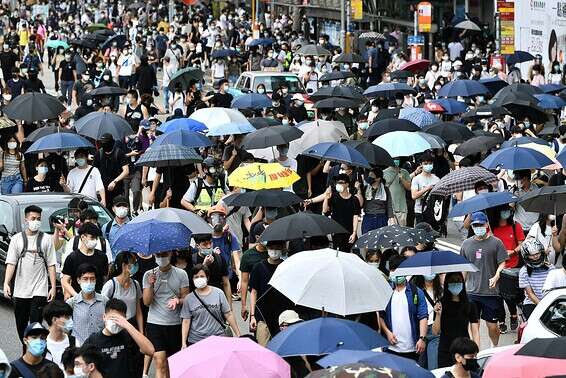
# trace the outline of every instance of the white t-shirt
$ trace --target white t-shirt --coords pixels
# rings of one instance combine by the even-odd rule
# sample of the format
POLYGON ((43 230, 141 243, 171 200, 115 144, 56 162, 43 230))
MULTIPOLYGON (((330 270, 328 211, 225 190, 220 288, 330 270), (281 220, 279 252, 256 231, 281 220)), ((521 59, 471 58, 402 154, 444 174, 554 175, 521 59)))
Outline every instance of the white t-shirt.
MULTIPOLYGON (((436 175, 432 174, 426 176, 421 173, 413 178, 411 185, 411 189, 415 189, 419 191, 428 186, 436 184, 440 180, 436 175)), ((422 214, 422 198, 427 194, 422 194, 424 195, 415 200, 414 212, 418 214, 422 214)))
POLYGON ((411 323, 409 315, 408 305, 405 288, 402 290, 394 290, 391 299, 391 311, 392 333, 396 336, 398 343, 387 348, 396 352, 403 353, 413 352, 416 350, 414 341, 412 336, 411 323))
POLYGON ((454 61, 455 60, 459 58, 461 53, 464 49, 464 48, 460 42, 450 42, 448 45, 450 60, 454 61))
POLYGON ((55 341, 48 336, 46 342, 47 340, 47 349, 51 356, 50 360, 58 365, 60 369, 64 370, 64 367, 61 361, 62 355, 66 348, 70 346, 69 338, 66 334, 62 341, 55 341))
POLYGON ((547 277, 543 286, 543 292, 559 287, 566 287, 566 269, 562 268, 563 269, 554 269, 549 271, 547 277))
POLYGON ((72 169, 69 173, 67 177, 67 185, 70 189, 70 192, 73 193, 83 194, 88 196, 96 200, 97 198, 97 192, 104 190, 104 185, 102 181, 100 173, 98 168, 94 167, 91 172, 87 179, 82 191, 78 192, 86 175, 90 169, 91 165, 88 165, 84 168, 80 168, 76 167, 72 169))
POLYGON ((18 267, 18 261, 24 247, 22 233, 17 233, 12 238, 9 245, 6 259, 6 263, 16 266, 13 296, 17 298, 31 298, 35 296, 41 296, 46 297, 48 293, 48 273, 44 263, 46 262, 48 266, 56 266, 57 262, 51 235, 43 234, 41 245, 41 250, 45 258, 45 260, 36 254, 37 240, 39 233, 27 236, 28 242, 28 251, 33 251, 33 253, 27 253, 20 259, 18 267))
POLYGON ((135 66, 137 63, 137 58, 135 54, 131 54, 127 56, 121 55, 118 59, 118 67, 120 67, 119 74, 119 76, 130 76, 133 74, 133 70, 135 66))

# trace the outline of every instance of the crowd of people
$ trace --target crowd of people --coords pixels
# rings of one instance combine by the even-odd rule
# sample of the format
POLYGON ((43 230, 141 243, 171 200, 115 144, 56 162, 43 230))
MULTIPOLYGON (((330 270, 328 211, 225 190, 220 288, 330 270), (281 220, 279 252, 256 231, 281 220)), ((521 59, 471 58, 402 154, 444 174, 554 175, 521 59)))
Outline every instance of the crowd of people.
MULTIPOLYGON (((400 110, 415 108, 431 109, 433 101, 445 98, 443 88, 457 80, 491 80, 517 86, 517 91, 554 85, 557 93, 564 88, 563 66, 556 60, 545 67, 539 55, 525 72, 516 64, 497 64, 493 40, 471 32, 456 32, 436 47, 428 67, 415 71, 402 70, 410 60, 402 48, 403 33, 398 28, 375 39, 360 40, 357 59, 343 60, 344 53, 325 35, 315 36, 304 19, 266 13, 255 35, 246 6, 175 5, 172 20, 166 3, 153 1, 135 7, 121 2, 65 1, 50 5, 47 15, 32 15, 32 6, 22 2, 13 10, 5 0, 0 8, 2 91, 3 110, 28 92, 54 93, 66 107, 58 117, 38 122, 15 121, 13 126, 1 129, 0 194, 51 192, 81 195, 100 202, 114 218, 102 225, 97 214, 80 195, 70 201, 64 221, 50 220, 53 235, 41 231, 43 209, 35 204, 24 208, 24 230, 11 236, 6 261, 3 295, 12 299, 18 336, 23 346, 23 355, 2 368, 13 377, 146 377, 153 362, 156 377, 169 377, 169 356, 212 335, 249 336, 265 347, 274 335, 304 320, 320 317, 322 312, 294 305, 270 288, 269 281, 284 260, 302 250, 329 248, 356 254, 390 280, 393 293, 384 311, 347 317, 370 326, 388 339, 387 352, 415 360, 426 369, 446 368, 448 377, 476 377, 480 319, 486 321, 491 345, 498 346, 500 334, 517 330, 521 316, 526 320, 547 291, 566 285, 566 267, 562 265, 566 226, 560 214, 529 212, 518 202, 471 212, 452 221, 434 219, 433 189, 450 173, 476 166, 504 142, 543 141, 557 154, 566 146, 566 125, 562 121, 560 109, 543 111, 551 126, 534 116, 488 103, 494 93, 455 96, 464 110, 452 113, 444 109, 434 115, 438 122, 455 122, 472 134, 499 138, 497 143, 467 154, 458 154, 458 142, 406 156, 391 156, 391 164, 373 163, 368 170, 353 162, 309 158, 293 152, 289 142, 271 146, 273 159, 265 159, 246 147, 243 134, 209 136, 210 147, 196 148, 202 162, 174 168, 151 168, 135 164, 162 134, 159 128, 163 122, 184 119, 204 108, 229 108, 242 93, 234 88, 242 71, 287 72, 295 74, 306 94, 290 93, 290 83, 283 81, 277 89, 261 83, 250 91, 259 95, 270 94, 271 107, 239 110, 249 119, 268 119, 278 125, 300 128, 311 121, 343 125, 343 138, 365 143, 383 134, 371 125, 398 116, 400 110), (150 208, 181 208, 202 217, 213 228, 210 234, 192 236, 185 249, 160 252, 149 256, 113 249, 118 234, 129 221, 150 208), (297 194, 303 201, 295 206, 229 206, 226 197, 247 191, 229 182, 231 173, 253 162, 274 162, 299 174, 300 179, 282 190, 297 194), (97 149, 79 148, 66 153, 27 154, 33 130, 55 126, 53 130, 71 132, 82 119, 96 112, 112 113, 126 120, 133 133, 120 139, 107 132, 94 139, 97 149), (434 238, 447 233, 449 221, 465 237, 459 252, 479 271, 409 276, 394 275, 402 262, 421 252, 435 249, 434 238), (348 232, 297 240, 261 241, 261 235, 278 219, 302 211, 327 215, 348 232), (372 96, 358 106, 311 109, 309 96, 328 87, 362 90, 379 84, 405 85, 411 89, 372 96), (418 228, 432 239, 411 245, 359 247, 360 236, 396 225, 418 228), (512 274, 522 299, 513 301, 499 291, 499 281, 512 274), (184 83, 174 79, 186 69, 202 70, 203 76, 184 83), (309 55, 299 52, 302 47, 317 45, 321 52, 309 55), (235 301, 240 301, 240 315, 234 312, 235 301), (491 107, 487 115, 479 115, 479 109, 491 107), (248 322, 242 330, 235 318, 248 322)), ((452 207, 482 193, 508 191, 519 197, 544 186, 565 185, 566 170, 494 169, 495 182, 477 181, 469 188, 451 193, 445 201, 452 207)), ((317 368, 315 357, 288 357, 293 376, 304 376, 317 368)))

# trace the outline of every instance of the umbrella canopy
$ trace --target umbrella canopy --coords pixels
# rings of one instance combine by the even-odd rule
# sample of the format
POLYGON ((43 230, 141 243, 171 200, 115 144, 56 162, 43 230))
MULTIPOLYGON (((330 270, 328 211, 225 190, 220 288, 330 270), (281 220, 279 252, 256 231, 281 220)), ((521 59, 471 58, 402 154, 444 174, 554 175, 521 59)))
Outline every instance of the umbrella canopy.
POLYGON ((305 378, 338 378, 353 377, 390 378, 407 378, 407 375, 403 372, 398 371, 388 368, 371 366, 371 365, 363 363, 355 363, 324 369, 316 370, 308 374, 305 378))
POLYGON ((204 124, 208 128, 207 136, 221 136, 235 134, 241 134, 250 133, 256 130, 242 113, 237 110, 217 107, 197 109, 189 118, 204 124))
POLYGON ((48 39, 46 45, 44 45, 48 48, 50 48, 57 49, 61 47, 65 49, 69 48, 69 45, 64 41, 56 39, 48 39))
POLYGON ((566 104, 566 100, 558 96, 553 95, 549 94, 535 94, 534 97, 539 101, 538 106, 543 109, 562 109, 566 104))
POLYGON ((386 119, 397 119, 399 115, 401 108, 399 107, 395 107, 397 108, 391 108, 379 110, 377 115, 375 116, 374 121, 375 122, 386 119))
POLYGON ((475 136, 467 127, 461 124, 454 122, 440 122, 423 128, 423 131, 430 134, 435 135, 441 138, 449 144, 456 143, 460 143, 472 138, 475 136))
POLYGON ((349 140, 342 143, 353 148, 362 154, 370 164, 374 165, 383 166, 393 166, 394 164, 393 160, 387 151, 380 147, 369 142, 361 140, 349 140))
POLYGON ((46 135, 38 139, 27 149, 26 153, 56 152, 67 151, 72 151, 81 148, 94 148, 94 146, 85 138, 79 135, 72 133, 53 133, 55 134, 46 135))
POLYGON ((273 106, 271 98, 264 94, 252 93, 247 93, 233 99, 230 107, 237 109, 253 109, 255 110, 272 107, 273 106))
POLYGON ((399 114, 399 119, 404 119, 408 120, 412 122, 416 125, 422 128, 426 126, 431 125, 439 121, 439 119, 431 113, 421 108, 402 108, 399 114))
POLYGON ((83 41, 87 41, 95 44, 95 47, 98 47, 98 45, 104 42, 108 37, 107 35, 102 34, 93 32, 85 35, 84 34, 83 41))
POLYGON ((540 94, 544 93, 540 87, 535 86, 525 83, 516 83, 503 87, 494 97, 494 99, 498 99, 503 97, 511 93, 518 93, 527 95, 531 95, 540 94))
POLYGON ((360 248, 376 249, 391 248, 395 248, 405 246, 415 246, 420 243, 425 244, 434 242, 434 235, 430 234, 422 229, 418 229, 397 225, 391 225, 370 231, 360 237, 355 243, 355 247, 360 248))
POLYGON ((316 120, 318 121, 306 122, 295 127, 299 128, 304 134, 298 139, 291 142, 288 154, 289 157, 294 158, 305 150, 314 145, 319 143, 330 142, 336 142, 345 139, 349 139, 348 134, 343 123, 335 121, 316 120))
POLYGON ((556 94, 566 89, 566 86, 562 84, 554 84, 550 83, 548 84, 544 84, 539 86, 539 88, 544 92, 542 93, 552 94, 556 94))
POLYGON ((419 132, 423 138, 429 142, 430 144, 432 149, 439 149, 443 148, 446 144, 440 137, 432 134, 430 134, 423 132, 419 132))
POLYGON ((382 135, 375 139, 372 143, 384 149, 393 157, 409 156, 420 153, 432 148, 430 142, 420 132, 398 131, 395 131, 382 135))
POLYGON ((330 249, 304 251, 293 255, 280 264, 268 283, 296 304, 344 316, 346 315, 377 311, 385 309, 393 291, 384 277, 378 270, 367 264, 354 254, 346 253, 330 249))
POLYGON ((183 90, 186 90, 192 82, 198 82, 202 80, 204 76, 204 72, 199 69, 192 67, 187 67, 176 72, 171 79, 167 87, 172 91, 174 91, 176 86, 180 85, 183 90))
POLYGON ((473 109, 463 114, 462 114, 461 118, 466 121, 484 118, 498 117, 509 114, 511 113, 501 106, 497 106, 493 104, 483 105, 473 109))
POLYGON ((492 77, 494 78, 484 78, 479 80, 480 83, 487 87, 490 93, 490 94, 494 95, 500 91, 500 90, 509 85, 507 82, 497 77, 492 77))
POLYGON ((40 138, 49 135, 57 133, 68 133, 75 134, 75 130, 64 128, 65 127, 56 126, 50 125, 52 126, 46 126, 40 127, 35 130, 28 135, 25 139, 25 141, 30 142, 35 142, 40 138))
POLYGON ((452 171, 446 175, 439 181, 435 185, 430 194, 436 194, 446 196, 456 193, 462 192, 466 190, 474 189, 475 184, 480 181, 483 181, 488 184, 493 186, 497 186, 498 180, 497 176, 482 167, 476 166, 471 167, 464 167, 460 169, 452 171))
POLYGON ((366 63, 365 59, 359 55, 354 53, 342 53, 337 56, 333 61, 335 63, 366 63))
POLYGON ((212 228, 203 218, 192 212, 185 210, 173 208, 161 208, 140 213, 140 214, 132 219, 129 224, 143 223, 151 220, 169 223, 176 223, 181 224, 190 230, 193 235, 212 234, 212 228))
POLYGON ((427 252, 421 252, 403 261, 395 271, 390 274, 393 276, 427 275, 456 272, 479 272, 478 268, 464 257, 456 253, 449 251, 429 251, 427 252))
POLYGON ((279 125, 261 129, 246 135, 241 144, 248 150, 253 149, 257 149, 281 145, 287 144, 294 140, 298 139, 303 135, 303 131, 295 127, 279 125))
POLYGON ((372 139, 391 132, 396 131, 405 131, 409 132, 420 131, 421 129, 411 121, 403 119, 397 119, 394 118, 390 119, 386 119, 375 122, 364 132, 363 136, 368 139, 372 139))
POLYGON ((396 94, 400 94, 404 95, 409 94, 416 94, 416 90, 405 83, 381 83, 376 85, 368 87, 363 93, 366 97, 377 97, 382 96, 388 98, 394 97, 396 94))
POLYGON ((373 31, 368 31, 360 34, 359 37, 361 39, 377 39, 375 40, 383 39, 383 40, 387 38, 381 33, 380 33, 373 31))
POLYGON ((143 222, 133 223, 129 222, 120 228, 111 247, 113 251, 120 252, 134 252, 146 256, 162 252, 184 249, 188 248, 191 236, 191 232, 187 227, 180 223, 168 222, 164 222, 152 219, 143 222))
POLYGON ((109 30, 105 24, 99 23, 94 23, 92 24, 91 24, 86 28, 88 32, 94 32, 98 30, 109 30))
POLYGON ((117 34, 107 38, 101 46, 101 50, 105 50, 113 46, 114 42, 118 48, 123 48, 127 41, 127 36, 123 34, 117 34))
POLYGON ((282 124, 280 120, 268 117, 255 117, 253 118, 248 118, 248 121, 257 129, 261 129, 266 127, 273 126, 282 125, 282 124))
POLYGON ((430 61, 425 59, 418 59, 416 60, 410 61, 402 64, 399 68, 399 69, 404 71, 419 72, 426 71, 430 65, 430 61))
POLYGON ((394 355, 390 353, 381 352, 352 350, 341 349, 328 355, 317 361, 317 364, 324 367, 339 366, 354 363, 362 363, 377 367, 389 368, 394 370, 401 371, 406 374, 407 378, 434 378, 434 375, 429 371, 420 367, 414 360, 394 355))
POLYGON ((238 55, 238 53, 236 50, 228 49, 220 49, 212 52, 211 56, 213 59, 224 58, 238 55))
POLYGON ((108 133, 112 135, 115 140, 122 140, 129 135, 135 134, 126 120, 122 117, 110 112, 96 111, 98 112, 92 112, 81 118, 75 122, 74 127, 78 134, 89 137, 95 140, 99 140, 103 135, 108 133))
POLYGON ((558 162, 563 166, 561 167, 566 167, 566 150, 563 150, 555 157, 558 162))
POLYGON ((438 91, 438 95, 442 97, 471 97, 479 95, 484 95, 490 93, 487 87, 477 81, 473 80, 454 80, 445 85, 438 91))
POLYGON ((195 148, 202 147, 207 147, 213 145, 209 138, 200 133, 187 130, 182 129, 160 135, 155 140, 151 146, 154 147, 167 144, 172 144, 195 148))
POLYGON ((482 374, 482 378, 499 378, 503 376, 508 377, 525 377, 534 378, 561 377, 564 373, 564 360, 555 358, 547 358, 519 355, 515 353, 524 346, 519 344, 511 346, 507 349, 491 356, 482 374))
POLYGON ((354 77, 356 76, 351 72, 349 71, 334 71, 329 73, 325 74, 319 78, 319 81, 324 82, 332 81, 337 80, 341 80, 354 77))
POLYGON ((511 193, 506 191, 504 192, 491 192, 478 194, 455 205, 449 213, 448 217, 451 218, 462 216, 486 209, 517 202, 520 199, 511 193))
POLYGON ((136 11, 140 9, 141 8, 145 7, 147 5, 143 2, 134 2, 128 6, 128 9, 136 11))
POLYGON ((232 194, 223 199, 223 202, 228 206, 266 207, 286 207, 300 203, 304 200, 292 192, 275 189, 264 189, 262 190, 253 191, 242 193, 238 193, 232 194))
MULTIPOLYGON (((298 323, 291 326, 275 335, 266 347, 282 357, 308 355, 322 355, 334 352, 340 349, 366 350, 388 345, 387 341, 371 328, 361 323, 343 319, 324 317, 298 323)), ((378 274, 376 269, 373 269, 374 273, 378 274)), ((288 260, 298 255, 293 255, 288 260)))
POLYGON ((481 28, 475 23, 469 20, 464 20, 454 25, 454 28, 459 29, 469 30, 472 31, 481 31, 481 28))
POLYGON ((259 345, 248 338, 232 338, 217 336, 211 336, 176 353, 168 358, 170 369, 171 378, 226 378, 230 377, 247 378, 289 378, 291 373, 289 364, 275 353, 259 345))
POLYGON ((515 118, 520 119, 527 117, 534 123, 543 123, 547 121, 548 117, 544 110, 538 106, 538 100, 532 96, 527 94, 514 92, 496 100, 494 104, 503 107, 509 111, 515 118))
POLYGON ((348 108, 357 108, 360 104, 360 100, 350 99, 346 98, 332 97, 321 100, 317 101, 313 106, 313 108, 318 109, 325 109, 348 108))
POLYGON ((516 64, 530 61, 536 59, 533 55, 528 52, 519 50, 515 50, 513 54, 505 56, 505 60, 508 65, 512 65, 516 64))
POLYGON ((559 186, 547 186, 536 189, 527 193, 519 198, 519 202, 526 211, 544 214, 551 214, 560 215, 566 213, 566 185, 559 186))
POLYGON ((453 115, 460 114, 466 112, 468 106, 464 102, 458 101, 452 98, 443 98, 441 99, 437 99, 430 102, 431 103, 440 105, 444 111, 443 113, 447 115, 453 115))
POLYGON ((55 97, 48 94, 36 92, 29 92, 18 96, 3 108, 4 115, 11 119, 22 120, 30 123, 41 120, 57 118, 60 114, 66 110, 65 106, 55 97))
POLYGON ((16 123, 6 117, 0 117, 0 129, 3 129, 16 126, 16 123))
POLYGON ((249 45, 250 47, 259 46, 269 46, 273 44, 273 40, 268 38, 258 38, 260 39, 255 39, 250 42, 249 45))
POLYGON ((485 136, 481 135, 472 138, 464 142, 459 146, 458 146, 454 152, 454 154, 462 156, 474 155, 474 154, 487 151, 495 147, 502 142, 502 138, 493 136, 485 136))
POLYGON ((185 165, 202 161, 202 157, 192 148, 173 144, 164 144, 154 147, 152 146, 148 148, 135 164, 140 166, 161 167, 183 166, 185 165))
POLYGON ((167 121, 160 125, 157 130, 163 133, 169 133, 174 131, 183 130, 191 131, 196 132, 206 132, 207 128, 205 124, 196 120, 187 118, 178 118, 168 121, 167 121))
POLYGON ((341 143, 326 142, 324 143, 320 143, 310 147, 301 153, 303 155, 323 160, 333 161, 341 163, 346 163, 350 165, 366 168, 370 168, 369 162, 366 159, 362 154, 353 148, 341 143))
POLYGON ((319 45, 310 44, 308 45, 303 46, 298 50, 297 50, 296 54, 300 55, 311 56, 332 56, 331 52, 319 45))
POLYGON ((479 164, 487 169, 495 169, 500 168, 516 170, 525 169, 539 169, 548 165, 553 164, 552 160, 545 156, 544 154, 533 149, 517 146, 500 149, 492 153, 479 164))
POLYGON ((414 75, 412 72, 403 70, 398 70, 391 72, 390 75, 389 74, 391 80, 406 80, 414 75))
POLYGON ((228 178, 230 186, 254 190, 269 189, 279 189, 288 187, 300 179, 296 172, 277 163, 254 163, 238 167, 232 172, 228 178))
POLYGON ((542 357, 552 359, 566 359, 566 336, 550 338, 536 338, 531 340, 515 353, 516 356, 521 356, 542 357))
POLYGON ((360 100, 360 102, 366 101, 359 88, 353 86, 341 85, 339 86, 328 86, 320 88, 318 91, 309 96, 309 99, 313 101, 317 101, 332 97, 336 97, 349 99, 360 100))
POLYGON ((90 97, 91 96, 118 96, 125 95, 127 94, 127 90, 116 86, 117 87, 111 86, 103 86, 95 89, 89 92, 90 97))
POLYGON ((295 214, 289 215, 276 220, 265 229, 261 236, 259 241, 291 240, 309 238, 315 236, 325 236, 331 234, 344 234, 349 233, 345 228, 335 221, 321 214, 315 214, 308 212, 300 212, 295 214))
POLYGON ((524 146, 524 145, 532 143, 537 144, 544 146, 549 146, 549 143, 543 139, 535 137, 527 136, 520 136, 522 137, 514 138, 507 140, 501 144, 501 148, 504 148, 516 146, 524 146))

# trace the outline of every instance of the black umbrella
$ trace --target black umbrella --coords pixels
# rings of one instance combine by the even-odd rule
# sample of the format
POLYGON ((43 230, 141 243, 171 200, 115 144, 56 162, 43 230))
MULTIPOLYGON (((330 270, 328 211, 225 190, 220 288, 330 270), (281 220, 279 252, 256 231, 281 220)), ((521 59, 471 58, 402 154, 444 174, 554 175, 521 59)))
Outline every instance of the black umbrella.
POLYGON ((543 109, 538 106, 538 100, 532 95, 526 92, 512 91, 501 93, 506 89, 512 87, 510 86, 505 88, 496 95, 496 99, 494 105, 503 107, 511 113, 515 118, 522 119, 525 117, 529 117, 534 123, 545 123, 548 119, 547 115, 543 109))
POLYGON ((375 122, 387 119, 397 119, 399 116, 401 108, 397 107, 398 108, 380 109, 376 117, 374 118, 374 122, 375 122))
POLYGON ((30 142, 34 142, 40 138, 49 135, 56 133, 75 133, 75 131, 71 129, 64 128, 59 126, 43 126, 45 127, 40 127, 35 130, 28 135, 25 139, 25 141, 30 142))
POLYGON ((89 95, 94 96, 119 96, 127 94, 127 90, 116 86, 103 86, 95 89, 89 92, 89 95))
POLYGON ((366 59, 365 61, 360 55, 353 53, 343 53, 339 55, 333 60, 333 62, 338 63, 366 63, 366 59))
POLYGON ((107 36, 101 34, 92 33, 85 35, 82 39, 87 41, 91 41, 96 43, 98 45, 106 41, 107 40, 107 36))
POLYGON ((566 185, 559 186, 545 186, 531 191, 520 197, 519 202, 526 211, 547 214, 561 215, 566 213, 566 185))
POLYGON ((118 34, 107 38, 101 46, 101 49, 104 50, 111 47, 114 42, 116 43, 118 48, 123 48, 127 41, 127 39, 126 35, 122 34, 118 34))
MULTIPOLYGON (((557 359, 566 359, 566 337, 562 336, 563 337, 541 338, 536 338, 531 340, 517 351, 514 355, 519 355, 537 357, 557 359)), ((554 317, 549 315, 548 323, 555 323, 557 327, 564 327, 564 318, 559 316, 554 317)))
POLYGON ((99 140, 104 134, 109 133, 113 136, 115 140, 122 140, 129 135, 135 134, 127 121, 123 118, 111 112, 92 112, 81 118, 75 122, 74 127, 78 134, 89 137, 95 140, 99 140))
POLYGON ((319 45, 310 44, 308 45, 303 46, 295 53, 299 55, 312 56, 332 56, 331 52, 319 45))
POLYGON ((171 167, 184 166, 188 164, 201 162, 202 158, 195 150, 194 148, 171 144, 163 144, 155 147, 149 147, 135 164, 139 166, 160 167, 171 167))
POLYGON ((303 131, 298 128, 286 125, 278 125, 260 129, 245 136, 241 144, 247 149, 257 149, 270 147, 287 144, 292 141, 298 139, 303 135, 303 131))
POLYGON ((85 48, 93 49, 97 47, 98 43, 96 40, 86 39, 74 39, 69 41, 69 44, 80 47, 85 48))
POLYGON ((380 166, 393 166, 394 164, 393 160, 389 153, 384 149, 378 146, 366 141, 360 140, 348 140, 343 143, 353 148, 362 154, 370 164, 380 166))
POLYGON ((460 143, 472 138, 475 136, 472 131, 468 129, 465 125, 459 123, 453 122, 440 122, 424 127, 423 131, 430 134, 435 135, 441 138, 449 144, 456 143, 460 143))
POLYGON ((389 74, 391 80, 406 80, 414 75, 412 72, 405 70, 396 70, 398 71, 394 71, 389 74))
POLYGON ((544 93, 543 90, 538 87, 529 84, 523 83, 516 83, 504 87, 498 91, 494 97, 495 100, 509 93, 515 92, 516 93, 521 93, 531 95, 544 93))
POLYGON ((516 51, 512 54, 508 55, 505 60, 508 65, 512 65, 529 61, 536 59, 533 55, 528 52, 519 50, 514 50, 516 51))
POLYGON ((168 88, 172 91, 174 91, 176 86, 179 85, 181 86, 183 90, 186 90, 192 82, 198 82, 203 79, 204 75, 203 71, 197 68, 192 67, 188 67, 180 70, 175 73, 171 79, 169 83, 168 88))
POLYGON ((273 189, 262 189, 264 190, 252 191, 241 193, 231 194, 224 199, 225 204, 229 206, 265 207, 288 207, 302 202, 302 199, 292 192, 273 189))
POLYGON ((311 101, 318 101, 327 98, 333 97, 337 97, 351 99, 358 99, 362 101, 365 99, 359 88, 352 86, 341 85, 343 86, 329 86, 323 87, 309 97, 311 101))
POLYGON ((9 118, 29 122, 33 122, 41 120, 57 118, 62 112, 66 110, 65 106, 55 97, 48 94, 36 92, 31 92, 20 95, 10 102, 3 110, 4 114, 9 118))
POLYGON ((137 2, 130 4, 128 7, 129 10, 132 10, 137 11, 138 9, 146 7, 146 4, 143 2, 137 2))
POLYGON ((432 234, 428 233, 421 229, 417 229, 398 225, 391 225, 370 231, 360 237, 355 244, 354 247, 360 248, 379 249, 393 248, 407 246, 415 246, 420 243, 424 244, 433 242, 434 238, 432 234))
POLYGON ((412 122, 404 119, 385 119, 373 123, 364 133, 364 138, 369 139, 374 139, 384 134, 395 131, 422 131, 419 127, 412 122))
POLYGON ((501 148, 505 148, 510 147, 523 145, 524 144, 533 143, 546 146, 549 146, 549 143, 543 139, 535 137, 527 136, 520 136, 522 137, 514 138, 510 139, 502 143, 501 148))
MULTIPOLYGON (((93 34, 98 34, 106 37, 107 38, 112 36, 116 34, 112 29, 104 28, 105 29, 100 29, 92 31, 93 34)), ((88 31, 88 28, 87 29, 88 31)))
POLYGON ((353 108, 357 107, 361 104, 362 100, 336 97, 324 98, 326 99, 318 100, 313 106, 313 108, 318 109, 326 109, 347 108, 353 108))
POLYGON ((273 126, 281 125, 282 124, 280 120, 272 118, 266 117, 256 117, 252 118, 248 118, 248 120, 256 129, 260 129, 268 127, 273 126))
POLYGON ((495 147, 502 142, 502 139, 500 138, 489 136, 476 136, 466 141, 456 148, 454 152, 455 155, 465 156, 472 155, 476 154, 480 152, 485 152, 495 147))
POLYGON ((349 233, 346 229, 335 221, 323 215, 306 212, 300 212, 276 220, 263 232, 259 240, 261 241, 280 240, 289 240, 319 236, 325 236, 329 234, 345 234, 349 233))
POLYGON ((319 78, 319 81, 324 82, 332 81, 335 80, 341 80, 354 77, 356 76, 351 72, 347 71, 334 71, 324 75, 319 78))
POLYGON ((488 88, 489 92, 493 95, 497 94, 500 90, 508 86, 509 85, 506 81, 502 80, 497 77, 493 78, 488 78, 479 80, 480 84, 481 83, 488 88))
POLYGON ((461 118, 466 121, 468 120, 472 120, 484 118, 500 117, 504 115, 508 115, 511 113, 501 106, 497 106, 493 104, 489 104, 487 105, 483 105, 462 114, 461 118))

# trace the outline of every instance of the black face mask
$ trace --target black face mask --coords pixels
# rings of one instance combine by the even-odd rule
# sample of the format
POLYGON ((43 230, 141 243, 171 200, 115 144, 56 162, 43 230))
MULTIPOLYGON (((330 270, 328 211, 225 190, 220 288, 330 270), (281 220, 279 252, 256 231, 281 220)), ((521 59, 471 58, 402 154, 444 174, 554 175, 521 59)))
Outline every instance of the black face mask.
POLYGON ((108 152, 112 150, 114 146, 114 141, 109 141, 107 142, 101 143, 101 148, 108 152))
POLYGON ((368 185, 373 185, 371 184, 375 183, 376 179, 375 177, 369 176, 367 177, 366 177, 365 181, 366 181, 368 185))
POLYGON ((467 364, 463 365, 464 370, 469 371, 476 371, 480 369, 480 367, 478 363, 476 358, 466 358, 466 363, 467 364))

